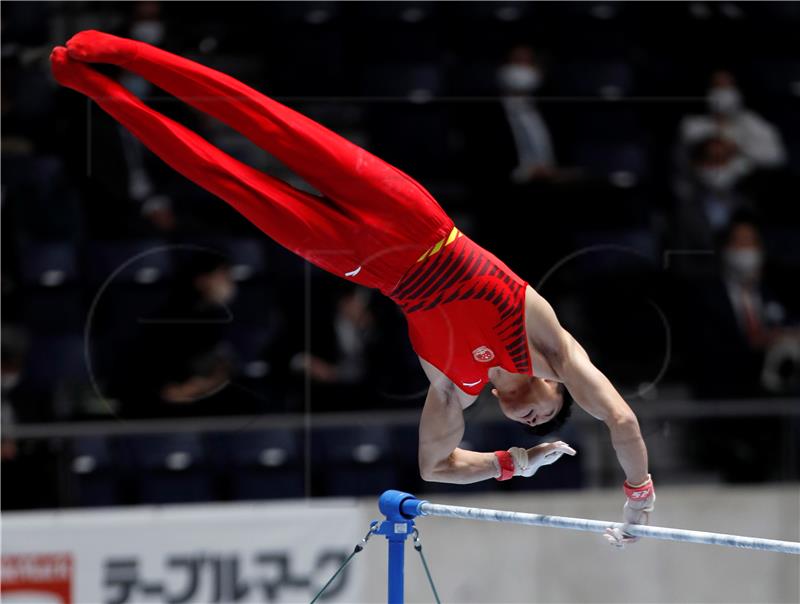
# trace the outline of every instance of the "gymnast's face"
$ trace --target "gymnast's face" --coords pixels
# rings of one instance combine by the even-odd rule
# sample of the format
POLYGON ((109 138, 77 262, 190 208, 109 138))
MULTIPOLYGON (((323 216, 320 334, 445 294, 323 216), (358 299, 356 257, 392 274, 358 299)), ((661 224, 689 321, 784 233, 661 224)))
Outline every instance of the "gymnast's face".
POLYGON ((563 404, 562 388, 558 382, 551 380, 521 375, 514 375, 513 379, 509 374, 508 378, 494 388, 491 392, 498 400, 502 412, 510 419, 531 426, 543 424, 553 418, 560 410, 563 404))

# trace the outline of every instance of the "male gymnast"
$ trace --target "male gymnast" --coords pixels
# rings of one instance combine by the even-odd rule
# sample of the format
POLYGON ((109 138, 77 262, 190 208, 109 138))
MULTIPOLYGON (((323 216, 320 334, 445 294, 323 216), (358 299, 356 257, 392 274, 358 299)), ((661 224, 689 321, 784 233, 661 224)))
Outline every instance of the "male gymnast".
MULTIPOLYGON (((56 81, 89 97, 176 171, 227 202, 275 241, 324 270, 364 286, 378 289, 399 305, 407 320, 411 342, 430 383, 419 426, 419 467, 424 480, 463 484, 489 479, 507 480, 515 476, 531 477, 539 468, 576 451, 561 441, 494 452, 476 452, 458 448, 464 433, 463 411, 472 404, 489 381, 503 414, 542 435, 562 425, 570 413, 571 396, 583 410, 606 423, 625 478, 624 523, 647 524, 655 499, 646 450, 635 414, 574 338, 560 325, 549 303, 499 259, 464 235, 425 189, 409 176, 308 118, 224 74, 149 45, 96 31, 83 31, 52 51, 51 64, 56 81), (237 161, 185 127, 151 109, 121 85, 90 67, 88 63, 111 63, 132 72, 242 133, 320 191, 321 195, 310 194, 237 161)), ((610 543, 621 547, 637 538, 617 529, 605 535, 610 543)))

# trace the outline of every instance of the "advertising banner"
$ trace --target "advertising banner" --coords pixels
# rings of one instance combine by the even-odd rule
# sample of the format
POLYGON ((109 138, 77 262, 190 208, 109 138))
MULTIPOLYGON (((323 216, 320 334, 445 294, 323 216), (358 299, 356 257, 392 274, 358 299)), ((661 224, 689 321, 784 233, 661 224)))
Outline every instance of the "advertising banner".
MULTIPOLYGON (((299 502, 293 504, 211 505, 47 513, 3 514, 2 599, 5 604, 33 603, 62 604, 189 603, 308 602, 351 552, 355 543, 366 531, 363 514, 353 502, 299 502)), ((326 602, 359 602, 365 578, 359 574, 359 565, 348 566, 326 593, 326 602)))

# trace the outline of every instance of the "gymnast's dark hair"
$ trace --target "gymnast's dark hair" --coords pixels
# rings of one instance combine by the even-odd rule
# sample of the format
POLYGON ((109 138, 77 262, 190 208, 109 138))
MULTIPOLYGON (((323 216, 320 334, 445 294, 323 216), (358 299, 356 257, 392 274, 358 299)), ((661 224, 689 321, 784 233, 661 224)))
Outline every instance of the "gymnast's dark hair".
POLYGON ((563 401, 561 409, 553 418, 546 422, 538 425, 526 428, 527 433, 539 436, 544 436, 554 432, 561 428, 567 421, 571 414, 573 400, 566 387, 562 384, 559 385, 563 401))

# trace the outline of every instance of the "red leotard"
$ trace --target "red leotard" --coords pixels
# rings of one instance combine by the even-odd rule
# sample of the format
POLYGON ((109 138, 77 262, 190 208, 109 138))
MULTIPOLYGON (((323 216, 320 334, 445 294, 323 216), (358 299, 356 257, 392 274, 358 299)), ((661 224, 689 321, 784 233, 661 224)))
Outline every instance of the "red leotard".
POLYGON ((418 260, 390 296, 401 308, 407 317, 411 342, 418 355, 439 369, 461 389, 469 394, 477 395, 488 382, 487 373, 489 367, 499 366, 513 373, 531 374, 532 370, 525 326, 525 293, 527 284, 498 259, 454 228, 448 236, 438 242, 418 260))
POLYGON ((50 55, 53 72, 58 82, 91 98, 174 169, 207 190, 225 200, 274 240, 321 268, 365 286, 377 288, 397 302, 407 315, 412 343, 420 356, 441 370, 464 391, 476 394, 486 382, 486 370, 495 364, 517 373, 531 373, 524 323, 525 283, 493 256, 460 234, 434 198, 409 176, 319 124, 226 75, 146 44, 94 31, 80 33, 50 55), (113 63, 128 70, 234 128, 273 155, 323 194, 312 195, 241 163, 190 130, 150 108, 115 81, 89 67, 85 62, 113 63))

